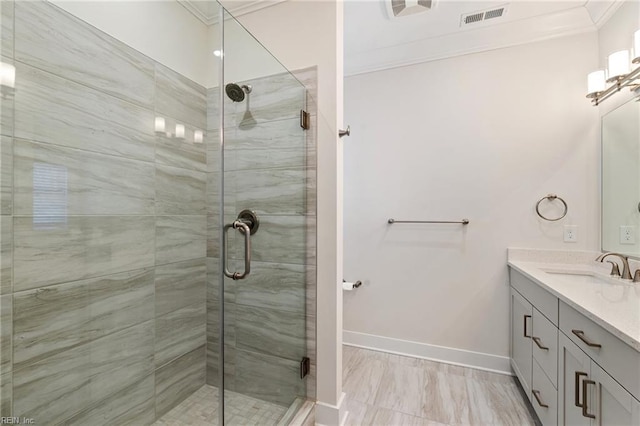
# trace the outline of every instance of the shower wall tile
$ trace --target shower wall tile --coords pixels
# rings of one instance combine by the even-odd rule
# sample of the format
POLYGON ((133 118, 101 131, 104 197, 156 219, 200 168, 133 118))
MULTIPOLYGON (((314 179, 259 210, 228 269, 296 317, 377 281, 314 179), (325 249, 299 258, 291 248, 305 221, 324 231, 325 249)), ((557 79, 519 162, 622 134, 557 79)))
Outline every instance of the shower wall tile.
POLYGON ((53 284, 94 277, 152 266, 154 261, 154 217, 137 216, 36 216, 32 217, 14 217, 14 291, 21 291, 53 284))
POLYGON ((208 214, 207 217, 207 257, 216 258, 220 257, 220 228, 219 219, 218 215, 208 214))
POLYGON ((12 292, 13 284, 13 218, 10 216, 0 215, 0 294, 7 294, 12 292))
MULTIPOLYGON (((207 384, 213 386, 219 387, 219 342, 217 341, 207 342, 206 376, 207 384)), ((225 364, 224 368, 225 380, 225 389, 235 391, 236 360, 236 350, 234 346, 230 345, 225 345, 225 364)))
POLYGON ((298 361, 305 355, 305 317, 299 313, 236 304, 236 318, 241 320, 236 321, 236 348, 261 353, 298 361))
POLYGON ((2 0, 0 4, 0 55, 10 58, 13 58, 14 42, 14 0, 2 0))
POLYGON ((12 302, 12 295, 0 296, 0 374, 5 374, 11 371, 13 367, 12 352, 12 325, 13 321, 12 302))
POLYGON ((156 78, 155 89, 156 97, 155 108, 159 115, 166 115, 174 118, 182 122, 192 124, 203 131, 207 126, 206 107, 207 109, 207 90, 203 87, 189 79, 162 65, 156 63, 155 68, 156 78))
POLYGON ((206 216, 156 216, 156 265, 171 263, 180 261, 206 257, 206 216))
POLYGON ((283 168, 279 169, 245 170, 234 172, 236 184, 236 205, 240 210, 247 208, 253 210, 259 215, 300 215, 306 212, 306 172, 304 168, 283 168))
POLYGON ((13 210, 13 138, 6 136, 0 136, 0 215, 11 215, 13 210))
MULTIPOLYGON (((239 84, 248 84, 252 86, 252 91, 249 95, 249 109, 257 123, 299 117, 300 111, 305 105, 305 89, 298 80, 288 73, 283 73, 246 81, 239 84)), ((225 127, 239 125, 246 110, 247 97, 243 102, 234 104, 227 98, 225 98, 225 127), (232 115, 231 119, 227 118, 227 113, 232 115)))
POLYGON ((156 368, 160 367, 169 362, 185 354, 206 343, 206 304, 204 298, 197 303, 156 318, 155 359, 156 368))
POLYGON ((15 11, 15 58, 20 61, 99 90, 106 93, 153 109, 154 72, 153 61, 130 47, 48 2, 36 1, 16 2, 15 11))
POLYGON ((235 380, 236 392, 285 406, 289 406, 296 397, 305 397, 305 381, 299 378, 299 360, 294 361, 268 355, 236 349, 236 376, 235 380))
MULTIPOLYGON (((148 161, 153 161, 155 157, 154 147, 155 137, 153 132, 154 118, 153 111, 122 100, 98 91, 17 62, 17 70, 15 104, 15 136, 23 139, 59 145, 107 154, 148 161)), ((28 5, 37 4, 28 1, 28 5)))
MULTIPOLYGON (((204 138, 206 153, 207 171, 217 173, 221 172, 221 168, 220 157, 221 159, 220 143, 219 139, 220 135, 219 131, 217 130, 208 130, 204 138)), ((235 156, 231 156, 228 151, 225 160, 225 170, 228 170, 231 166, 235 156)))
MULTIPOLYGON (((240 210, 236 210, 236 195, 237 189, 236 174, 232 172, 226 172, 224 175, 224 211, 225 217, 229 220, 235 219, 240 210)), ((206 193, 207 210, 208 214, 213 215, 217 218, 220 210, 220 189, 219 187, 222 174, 218 172, 214 172, 212 173, 207 173, 207 195, 206 193)))
POLYGON ((208 259, 203 258, 174 263, 156 267, 155 274, 155 315, 158 317, 188 306, 198 303, 204 303, 206 296, 207 264, 208 259))
MULTIPOLYGON (((170 137, 165 134, 157 134, 156 139, 155 162, 160 164, 202 172, 207 171, 207 159, 205 143, 197 143, 193 142, 192 129, 186 127, 185 131, 188 137, 184 139, 179 139, 174 137, 170 137)), ((204 135, 205 139, 209 135, 204 135)), ((172 124, 169 122, 168 127, 172 124)))
MULTIPOLYGON (((252 260, 263 262, 315 265, 315 240, 308 240, 307 228, 315 227, 315 217, 298 215, 294 216, 280 216, 260 215, 260 231, 252 237, 252 260)), ((230 253, 230 257, 237 259, 244 258, 238 244, 235 251, 230 253)))
POLYGON ((240 305, 274 309, 301 314, 305 312, 306 273, 304 265, 252 262, 252 273, 235 289, 235 301, 240 305))
POLYGON ((45 359, 35 364, 13 371, 13 401, 14 415, 32 417, 39 424, 55 424, 92 405, 132 385, 153 372, 153 347, 154 321, 148 321, 45 359))
POLYGON ((225 170, 244 170, 295 167, 303 167, 307 166, 306 151, 306 131, 301 128, 298 118, 265 122, 249 130, 230 128, 225 129, 225 150, 235 157, 230 167, 225 166, 225 170))
POLYGON ((155 191, 156 193, 156 213, 160 215, 206 215, 206 173, 162 165, 156 165, 155 191))
MULTIPOLYGON (((220 298, 219 287, 220 277, 219 270, 220 272, 219 258, 213 258, 207 257, 207 301, 218 301, 220 298)), ((236 297, 236 293, 241 286, 237 284, 237 282, 225 276, 224 281, 225 290, 224 295, 225 302, 230 303, 235 303, 236 297)), ((251 275, 243 281, 242 285, 244 285, 251 275)), ((232 263, 230 267, 234 267, 238 265, 232 263)), ((254 264, 252 261, 252 269, 254 264)))
POLYGON ((65 425, 77 425, 81 426, 88 425, 148 425, 153 423, 155 419, 155 392, 154 375, 151 374, 130 386, 116 393, 101 401, 96 405, 72 417, 64 422, 65 425))
POLYGON ((154 269, 143 269, 134 271, 60 285, 49 286, 14 294, 14 368, 20 368, 107 335, 154 318, 154 269))
MULTIPOLYGON (((160 417, 177 405, 205 384, 206 367, 205 354, 205 347, 201 346, 166 365, 156 371, 155 384, 155 389, 156 417, 160 417)), ((213 405, 217 401, 211 401, 213 405)))
MULTIPOLYGON (((220 336, 220 303, 218 299, 207 299, 206 322, 207 341, 210 342, 217 341, 220 336)), ((237 313, 237 305, 232 302, 225 302, 224 336, 225 344, 232 345, 236 345, 236 330, 238 314, 237 313)))
POLYGON ((8 417, 12 416, 12 390, 13 386, 12 381, 12 373, 7 373, 5 374, 0 374, 0 417, 8 417))
POLYGON ((46 215, 55 214, 86 215, 102 214, 107 215, 154 215, 154 178, 155 172, 153 164, 129 159, 47 144, 42 144, 16 139, 14 143, 14 215, 46 215), (51 203, 57 201, 55 210, 51 210, 51 203))
POLYGON ((219 110, 220 100, 219 95, 220 97, 219 87, 211 88, 206 90, 206 99, 207 105, 206 109, 207 119, 207 131, 215 130, 220 128, 219 110))

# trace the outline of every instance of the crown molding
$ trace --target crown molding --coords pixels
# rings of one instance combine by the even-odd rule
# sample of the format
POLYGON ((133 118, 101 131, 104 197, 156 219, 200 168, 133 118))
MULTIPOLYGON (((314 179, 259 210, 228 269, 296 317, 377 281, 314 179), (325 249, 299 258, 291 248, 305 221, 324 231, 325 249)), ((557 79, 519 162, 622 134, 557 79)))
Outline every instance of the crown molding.
MULTIPOLYGON (((234 7, 233 0, 228 0, 223 6, 233 17, 237 17, 241 16, 274 6, 288 0, 258 0, 243 2, 238 2, 234 7)), ((218 15, 210 16, 202 12, 198 7, 194 5, 193 0, 177 0, 181 5, 207 26, 210 26, 218 23, 219 19, 218 15)))
POLYGON ((345 76, 350 76, 449 58, 542 41, 588 32, 595 32, 597 29, 587 9, 583 7, 577 7, 562 12, 534 17, 527 19, 442 35, 402 44, 346 54, 345 61, 345 76))
POLYGON ((599 29, 606 23, 621 6, 624 2, 624 0, 611 0, 607 1, 597 0, 589 0, 584 6, 588 11, 595 26, 599 29))

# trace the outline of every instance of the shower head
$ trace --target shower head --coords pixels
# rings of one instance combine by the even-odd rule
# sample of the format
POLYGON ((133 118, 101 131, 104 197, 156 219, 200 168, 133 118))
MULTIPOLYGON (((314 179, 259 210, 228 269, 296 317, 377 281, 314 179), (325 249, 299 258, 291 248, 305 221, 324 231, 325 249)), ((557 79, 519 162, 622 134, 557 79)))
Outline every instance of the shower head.
POLYGON ((225 90, 228 97, 234 102, 242 102, 245 97, 245 93, 249 94, 252 90, 251 85, 243 85, 241 86, 235 83, 230 83, 225 86, 225 90))

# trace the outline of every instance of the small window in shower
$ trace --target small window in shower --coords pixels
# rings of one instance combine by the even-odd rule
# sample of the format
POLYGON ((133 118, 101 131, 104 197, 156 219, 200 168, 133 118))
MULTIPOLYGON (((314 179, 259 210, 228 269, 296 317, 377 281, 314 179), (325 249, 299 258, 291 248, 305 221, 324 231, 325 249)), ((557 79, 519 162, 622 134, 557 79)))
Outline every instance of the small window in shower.
POLYGON ((67 191, 68 185, 67 168, 63 166, 46 163, 33 163, 33 222, 34 228, 41 229, 53 229, 67 224, 67 191))

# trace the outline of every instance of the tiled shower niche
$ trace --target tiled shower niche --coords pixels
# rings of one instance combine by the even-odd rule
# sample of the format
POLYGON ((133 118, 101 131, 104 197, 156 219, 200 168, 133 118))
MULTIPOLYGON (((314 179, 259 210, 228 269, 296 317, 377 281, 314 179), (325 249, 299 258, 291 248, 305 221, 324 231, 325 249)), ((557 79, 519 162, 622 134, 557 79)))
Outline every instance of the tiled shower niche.
MULTIPOLYGON (((15 87, 2 86, 0 140, 0 415, 34 418, 38 424, 137 425, 151 424, 206 384, 217 387, 218 289, 219 278, 218 165, 218 89, 203 87, 49 3, 42 2, 1 2, 1 62, 15 66, 15 87), (154 117, 164 117, 167 128, 184 125, 186 138, 154 131, 154 117), (196 130, 205 134, 203 143, 193 141, 196 130)), ((303 88, 287 88, 284 74, 255 79, 250 107, 257 124, 250 128, 241 123, 244 110, 228 108, 225 127, 228 193, 224 206, 230 217, 246 205, 257 211, 263 221, 254 241, 254 274, 240 285, 225 284, 228 303, 226 389, 287 408, 295 399, 315 396, 315 373, 301 381, 298 368, 301 355, 315 358, 315 131, 303 131, 297 123, 300 105, 312 105, 303 88), (263 147, 254 153, 256 140, 263 147)), ((315 70, 306 70, 300 74, 314 91, 315 70)), ((231 261, 240 261, 240 239, 229 254, 231 261)))

